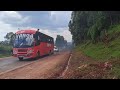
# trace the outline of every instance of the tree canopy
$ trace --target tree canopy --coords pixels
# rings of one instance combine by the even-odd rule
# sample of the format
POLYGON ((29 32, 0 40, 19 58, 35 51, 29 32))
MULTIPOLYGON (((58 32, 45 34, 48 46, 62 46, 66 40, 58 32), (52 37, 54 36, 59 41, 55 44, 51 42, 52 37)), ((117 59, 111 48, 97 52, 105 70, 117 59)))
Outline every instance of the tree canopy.
POLYGON ((101 37, 105 35, 105 32, 107 32, 106 30, 112 25, 120 23, 120 11, 73 11, 71 15, 71 20, 70 20, 68 25, 69 27, 69 31, 70 31, 72 35, 72 40, 73 38, 74 42, 76 45, 84 42, 87 40, 91 40, 94 44, 95 43, 101 40, 101 37))
POLYGON ((63 36, 57 35, 56 39, 55 44, 57 47, 63 47, 67 45, 67 40, 65 40, 63 36))
POLYGON ((12 45, 15 38, 15 34, 13 32, 9 32, 9 34, 8 32, 4 38, 8 41, 10 45, 12 45))

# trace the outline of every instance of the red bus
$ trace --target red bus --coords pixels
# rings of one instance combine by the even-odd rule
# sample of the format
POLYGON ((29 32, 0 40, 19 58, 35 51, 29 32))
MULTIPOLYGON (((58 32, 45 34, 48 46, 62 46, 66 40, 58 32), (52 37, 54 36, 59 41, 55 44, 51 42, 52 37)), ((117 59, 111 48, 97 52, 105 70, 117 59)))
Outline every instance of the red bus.
POLYGON ((54 53, 54 39, 51 37, 47 35, 40 32, 39 32, 38 36, 39 40, 36 41, 35 36, 36 30, 21 30, 17 32, 16 31, 15 38, 15 39, 13 47, 13 55, 14 57, 18 57, 20 61, 21 60, 29 58, 37 58, 41 56, 49 54, 49 55, 54 53))

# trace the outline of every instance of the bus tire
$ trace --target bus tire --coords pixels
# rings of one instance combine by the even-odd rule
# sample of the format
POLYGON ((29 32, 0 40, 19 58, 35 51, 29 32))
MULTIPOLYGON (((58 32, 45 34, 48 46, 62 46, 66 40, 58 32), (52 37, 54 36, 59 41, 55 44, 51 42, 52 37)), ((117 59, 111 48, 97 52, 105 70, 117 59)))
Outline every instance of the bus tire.
POLYGON ((39 59, 40 57, 40 52, 38 50, 36 57, 36 59, 39 59))
POLYGON ((49 52, 49 55, 52 55, 51 49, 49 52))
POLYGON ((52 51, 52 54, 54 54, 54 51, 52 51))
POLYGON ((22 56, 21 59, 19 56, 19 61, 22 61, 23 60, 22 56))

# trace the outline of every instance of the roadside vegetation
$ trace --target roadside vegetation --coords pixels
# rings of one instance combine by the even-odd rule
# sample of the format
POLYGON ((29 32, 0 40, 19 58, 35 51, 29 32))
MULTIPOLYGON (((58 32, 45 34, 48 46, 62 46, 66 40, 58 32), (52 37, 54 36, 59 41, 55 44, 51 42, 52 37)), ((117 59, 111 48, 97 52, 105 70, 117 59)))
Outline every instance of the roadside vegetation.
POLYGON ((11 56, 12 54, 11 55, 12 47, 13 46, 5 45, 0 45, 0 58, 7 57, 11 56))
POLYGON ((115 79, 119 78, 120 80, 120 12, 118 11, 76 11, 72 13, 72 19, 69 24, 69 29, 71 32, 72 33, 75 47, 73 50, 73 53, 69 70, 75 74, 70 73, 68 74, 68 78, 79 78, 98 79, 115 79))
POLYGON ((15 34, 12 32, 8 32, 10 33, 7 33, 5 37, 4 36, 5 40, 0 42, 0 58, 7 57, 11 56, 12 54, 12 47, 14 39, 15 34))

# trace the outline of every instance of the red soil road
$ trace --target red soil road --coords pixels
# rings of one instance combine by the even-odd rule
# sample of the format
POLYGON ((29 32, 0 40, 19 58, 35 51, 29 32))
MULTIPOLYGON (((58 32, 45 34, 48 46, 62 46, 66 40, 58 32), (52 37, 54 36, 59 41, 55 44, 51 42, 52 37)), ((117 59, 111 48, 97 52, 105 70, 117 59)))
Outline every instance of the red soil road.
POLYGON ((64 70, 67 64, 69 56, 70 56, 70 51, 65 51, 67 52, 61 52, 57 54, 51 55, 53 56, 49 56, 46 58, 44 58, 35 62, 31 64, 17 69, 9 72, 3 73, 5 74, 0 75, 0 79, 52 79, 50 78, 54 79, 60 76, 61 74, 64 70))

